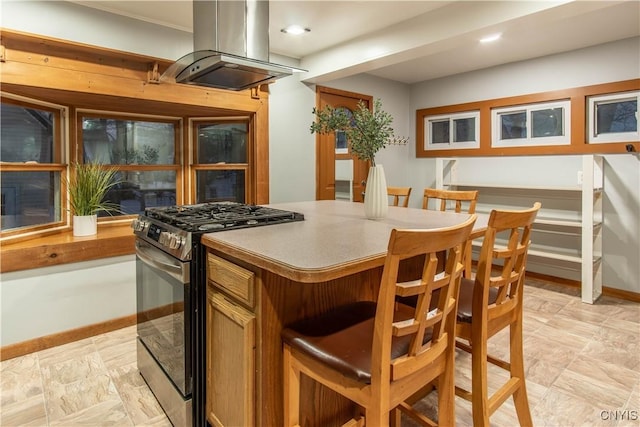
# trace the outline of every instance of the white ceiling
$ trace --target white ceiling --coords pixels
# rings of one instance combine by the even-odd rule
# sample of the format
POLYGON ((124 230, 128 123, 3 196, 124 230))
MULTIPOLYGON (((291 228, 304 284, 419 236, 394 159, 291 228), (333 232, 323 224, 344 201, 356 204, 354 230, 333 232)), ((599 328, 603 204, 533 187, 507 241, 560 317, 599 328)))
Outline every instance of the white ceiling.
MULTIPOLYGON (((270 49, 272 53, 300 59, 301 67, 310 70, 303 78, 307 81, 318 83, 363 72, 406 83, 413 83, 439 77, 581 48, 640 35, 640 1, 512 1, 342 1, 270 0, 270 49), (279 30, 291 24, 298 24, 312 30, 298 37, 284 34, 279 30), (502 33, 502 39, 486 46, 478 42, 480 38, 496 32, 502 33)), ((76 3, 186 31, 192 31, 192 9, 190 0, 166 1, 105 1, 89 0, 76 3)))

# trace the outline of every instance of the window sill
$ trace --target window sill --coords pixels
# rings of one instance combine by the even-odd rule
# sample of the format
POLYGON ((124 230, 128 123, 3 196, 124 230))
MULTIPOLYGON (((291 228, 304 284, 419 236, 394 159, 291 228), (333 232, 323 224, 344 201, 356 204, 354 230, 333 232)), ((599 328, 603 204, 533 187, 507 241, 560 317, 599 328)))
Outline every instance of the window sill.
POLYGON ((1 263, 0 268, 0 273, 10 272, 91 260, 131 254, 135 253, 135 237, 128 223, 123 225, 111 226, 98 226, 98 234, 94 236, 80 237, 74 237, 71 230, 56 234, 9 244, 3 244, 0 250, 1 263))

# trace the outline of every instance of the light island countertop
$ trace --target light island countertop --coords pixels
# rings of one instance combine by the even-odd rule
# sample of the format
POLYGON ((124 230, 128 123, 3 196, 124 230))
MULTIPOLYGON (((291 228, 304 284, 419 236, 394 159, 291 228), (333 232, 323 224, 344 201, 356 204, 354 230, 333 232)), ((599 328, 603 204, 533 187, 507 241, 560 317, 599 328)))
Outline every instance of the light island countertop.
MULTIPOLYGON (((304 221, 211 233, 204 235, 202 241, 206 246, 295 281, 308 283, 324 281, 383 265, 390 233, 393 228, 422 228, 429 229, 453 226, 467 220, 470 215, 390 206, 387 217, 379 220, 370 220, 365 217, 363 204, 338 201, 317 201, 271 204, 270 207, 303 213, 304 221)), ((487 215, 478 215, 474 231, 481 231, 486 225, 487 215)))

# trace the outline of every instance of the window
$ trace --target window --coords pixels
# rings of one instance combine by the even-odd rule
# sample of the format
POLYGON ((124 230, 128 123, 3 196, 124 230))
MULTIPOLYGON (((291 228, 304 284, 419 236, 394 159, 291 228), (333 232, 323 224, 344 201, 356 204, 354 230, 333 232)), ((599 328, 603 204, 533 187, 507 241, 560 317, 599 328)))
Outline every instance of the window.
POLYGON ((0 138, 2 142, 0 152, 0 160, 2 167, 0 173, 1 205, 1 235, 5 236, 54 225, 63 225, 61 182, 62 173, 67 169, 61 163, 63 142, 62 144, 65 111, 63 107, 45 103, 40 103, 3 93, 0 114, 0 138))
POLYGON ((638 103, 640 96, 640 92, 626 92, 628 93, 610 94, 599 96, 588 97, 588 143, 594 143, 626 142, 640 140, 640 134, 638 128, 638 103))
POLYGON ((524 105, 496 109, 492 109, 492 146, 497 147, 531 146, 550 145, 570 145, 570 128, 569 124, 570 110, 570 101, 564 101, 524 105))
POLYGON ((195 176, 195 202, 200 203, 212 201, 233 201, 243 203, 248 199, 247 195, 249 175, 249 119, 226 119, 223 121, 211 120, 200 122, 193 122, 193 132, 195 139, 194 163, 193 168, 195 176))
MULTIPOLYGON (((81 113, 81 122, 79 139, 82 143, 83 161, 115 166, 120 170, 120 183, 108 193, 106 200, 119 206, 120 211, 117 215, 129 215, 142 213, 146 207, 168 206, 177 204, 177 179, 180 166, 176 159, 176 155, 179 138, 180 123, 178 119, 150 117, 111 117, 106 114, 81 113)), ((108 213, 99 213, 99 216, 108 216, 108 213)))
POLYGON ((426 150, 456 149, 475 148, 479 148, 479 111, 425 117, 425 141, 424 145, 426 150))
MULTIPOLYGON (((350 151, 349 149, 347 137, 345 132, 339 130, 335 132, 335 153, 338 155, 345 154, 343 155, 348 155, 350 151)), ((346 115, 351 118, 353 117, 352 111, 344 107, 339 107, 335 110, 339 112, 346 115)))

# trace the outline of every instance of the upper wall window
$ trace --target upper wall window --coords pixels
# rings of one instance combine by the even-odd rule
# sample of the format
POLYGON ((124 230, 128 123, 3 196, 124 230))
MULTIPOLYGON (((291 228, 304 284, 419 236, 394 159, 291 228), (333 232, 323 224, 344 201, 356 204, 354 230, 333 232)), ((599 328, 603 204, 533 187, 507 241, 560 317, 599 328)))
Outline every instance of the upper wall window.
POLYGON ((458 149, 475 148, 479 148, 479 111, 468 112, 442 115, 426 116, 424 119, 425 137, 424 146, 426 150, 458 149))
POLYGON ((638 126, 638 104, 640 100, 640 78, 631 80, 494 99, 477 101, 462 104, 438 106, 416 110, 416 156, 425 158, 442 156, 545 155, 597 153, 602 154, 638 151, 640 142, 640 130, 638 126), (466 150, 453 150, 458 145, 454 141, 452 116, 469 111, 479 111, 479 147, 466 150))
POLYGON ((0 174, 1 200, 1 234, 26 231, 56 224, 60 226, 63 220, 61 205, 61 176, 66 167, 61 164, 63 142, 62 144, 65 111, 63 107, 24 99, 3 94, 0 115, 0 137, 1 141, 0 160, 2 167, 0 174))
POLYGON ((611 94, 588 97, 588 143, 603 143, 636 141, 640 139, 640 134, 638 128, 638 103, 640 96, 640 91, 615 94, 611 94))
MULTIPOLYGON (((148 207, 167 206, 176 204, 179 167, 176 161, 180 121, 163 118, 135 117, 122 118, 118 117, 110 117, 105 114, 81 113, 81 134, 79 138, 82 142, 83 161, 115 166, 119 169, 119 177, 121 182, 110 190, 106 197, 108 201, 118 206, 120 215, 138 214, 148 207)), ((99 212, 99 216, 104 216, 109 214, 99 212)))
POLYGON ((502 108, 492 109, 492 146, 499 147, 534 146, 545 145, 570 145, 570 101, 565 101, 531 104, 502 108))

